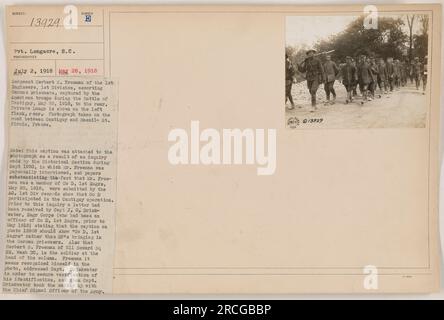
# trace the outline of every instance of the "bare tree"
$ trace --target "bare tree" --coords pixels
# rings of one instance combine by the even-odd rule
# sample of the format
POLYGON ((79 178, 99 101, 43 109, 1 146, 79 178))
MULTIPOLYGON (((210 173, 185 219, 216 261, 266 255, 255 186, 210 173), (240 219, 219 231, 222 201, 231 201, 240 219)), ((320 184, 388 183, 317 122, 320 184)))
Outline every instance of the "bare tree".
POLYGON ((413 42, 413 27, 416 15, 414 14, 410 15, 407 15, 406 17, 409 30, 409 50, 408 54, 409 56, 409 60, 412 60, 413 42))

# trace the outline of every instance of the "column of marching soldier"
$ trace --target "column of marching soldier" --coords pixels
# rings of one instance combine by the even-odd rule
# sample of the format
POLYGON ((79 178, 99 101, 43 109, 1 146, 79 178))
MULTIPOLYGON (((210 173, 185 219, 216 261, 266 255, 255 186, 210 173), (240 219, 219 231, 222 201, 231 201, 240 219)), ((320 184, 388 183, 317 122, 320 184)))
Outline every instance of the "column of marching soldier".
MULTIPOLYGON (((402 61, 389 57, 385 60, 381 57, 377 58, 373 55, 367 56, 362 54, 355 58, 348 56, 345 58, 345 62, 338 65, 331 60, 331 56, 327 54, 323 63, 318 57, 322 54, 316 54, 315 50, 311 49, 306 52, 306 57, 304 61, 297 65, 297 71, 304 73, 311 99, 312 112, 317 109, 316 94, 319 86, 323 83, 327 100, 324 105, 334 104, 336 99, 336 93, 334 87, 335 80, 339 78, 347 91, 346 104, 351 102, 358 97, 357 89, 359 89, 362 99, 360 103, 370 101, 376 97, 380 98, 382 95, 407 85, 408 80, 416 85, 418 91, 422 80, 423 85, 422 90, 425 91, 427 83, 427 57, 424 58, 424 62, 420 62, 418 56, 409 62, 406 58, 402 61), (377 92, 379 88, 379 95, 377 92)), ((296 69, 286 53, 286 102, 289 101, 291 105, 287 109, 292 110, 295 106, 291 92, 292 86, 295 82, 296 69)))

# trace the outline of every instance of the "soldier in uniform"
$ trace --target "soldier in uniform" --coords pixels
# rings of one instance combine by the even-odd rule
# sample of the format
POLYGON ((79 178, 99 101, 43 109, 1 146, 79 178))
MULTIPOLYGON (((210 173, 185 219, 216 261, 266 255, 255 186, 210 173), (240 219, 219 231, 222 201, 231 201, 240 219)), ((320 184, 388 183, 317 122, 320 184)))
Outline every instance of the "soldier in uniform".
POLYGON ((402 86, 406 86, 407 85, 407 81, 409 72, 409 65, 407 60, 405 58, 401 63, 401 84, 402 86))
POLYGON ((361 77, 359 73, 360 71, 360 67, 363 62, 363 56, 360 56, 356 57, 356 66, 357 74, 358 78, 357 87, 359 90, 361 96, 363 96, 363 91, 361 77))
POLYGON ((415 83, 414 82, 413 72, 414 60, 411 60, 409 66, 409 76, 411 84, 415 83))
POLYGON ((370 66, 365 55, 361 55, 360 62, 359 62, 357 67, 358 79, 360 90, 363 96, 363 101, 367 101, 367 100, 371 101, 372 99, 368 97, 368 94, 369 86, 373 80, 372 75, 370 70, 370 66))
POLYGON ((378 60, 377 69, 378 67, 377 83, 381 93, 387 93, 388 89, 387 84, 388 80, 387 79, 387 72, 385 63, 383 58, 379 58, 378 60))
POLYGON ((294 109, 294 104, 291 92, 293 83, 294 81, 295 70, 292 63, 287 54, 284 56, 286 57, 285 66, 285 75, 286 79, 285 80, 285 85, 286 83, 285 90, 286 98, 285 103, 289 100, 292 106, 287 109, 294 109))
POLYGON ((378 69, 375 58, 373 56, 371 57, 370 57, 368 62, 370 67, 371 82, 370 82, 369 86, 369 90, 372 98, 376 97, 375 96, 375 92, 377 84, 377 77, 379 72, 378 69))
POLYGON ((394 83, 396 88, 398 88, 400 87, 400 83, 401 71, 400 64, 398 59, 395 59, 393 64, 394 68, 394 83))
POLYGON ((323 83, 324 79, 324 72, 322 64, 320 60, 316 57, 314 55, 316 51, 313 49, 311 49, 306 52, 307 58, 300 64, 298 64, 298 71, 306 73, 307 86, 311 96, 312 113, 317 109, 316 104, 316 95, 319 85, 323 83))
POLYGON ((419 58, 417 57, 415 57, 413 66, 412 71, 413 76, 415 80, 416 88, 418 90, 420 85, 421 77, 423 73, 423 66, 419 60, 419 58))
POLYGON ((336 93, 334 87, 334 83, 339 72, 339 69, 335 63, 335 62, 331 61, 331 57, 332 56, 328 55, 326 57, 326 61, 323 66, 325 77, 324 89, 326 93, 327 102, 331 101, 330 100, 330 94, 334 95, 333 96, 333 104, 336 99, 336 93))
POLYGON ((346 63, 342 66, 341 71, 342 83, 345 87, 347 92, 347 96, 346 103, 352 102, 353 100, 353 89, 356 89, 356 84, 358 79, 357 74, 356 68, 353 64, 352 62, 352 58, 348 55, 346 58, 346 63))
POLYGON ((386 67, 386 71, 388 82, 388 86, 390 87, 390 91, 392 92, 394 88, 394 84, 395 68, 393 63, 393 59, 394 58, 390 57, 388 58, 387 59, 386 67))
MULTIPOLYGON (((357 81, 352 85, 353 97, 356 97, 357 95, 357 91, 358 81, 357 81)), ((357 65, 356 61, 359 59, 355 58, 357 59, 355 60, 352 56, 351 61, 352 66, 354 66, 357 71, 357 65)))
POLYGON ((423 74, 422 78, 423 82, 423 91, 425 92, 427 84, 427 70, 428 72, 427 64, 427 60, 428 60, 427 56, 425 57, 424 58, 423 73, 421 74, 423 74))

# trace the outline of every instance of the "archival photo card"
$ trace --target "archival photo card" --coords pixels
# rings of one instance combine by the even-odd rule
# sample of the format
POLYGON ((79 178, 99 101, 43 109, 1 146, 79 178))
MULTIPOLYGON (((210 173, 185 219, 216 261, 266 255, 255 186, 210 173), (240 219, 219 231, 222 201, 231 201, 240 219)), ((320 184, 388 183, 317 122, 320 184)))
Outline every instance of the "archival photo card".
POLYGON ((5 178, 0 225, 0 286, 5 294, 253 294, 342 293, 430 293, 440 290, 440 249, 438 224, 441 51, 441 5, 401 5, 269 6, 88 6, 9 6, 5 12, 7 79, 5 178))

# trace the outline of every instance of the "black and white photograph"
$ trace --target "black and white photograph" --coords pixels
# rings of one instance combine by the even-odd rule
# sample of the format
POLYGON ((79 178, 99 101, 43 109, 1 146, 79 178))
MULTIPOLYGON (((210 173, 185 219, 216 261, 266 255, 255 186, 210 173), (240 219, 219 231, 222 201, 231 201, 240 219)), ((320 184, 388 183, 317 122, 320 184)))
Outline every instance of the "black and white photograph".
POLYGON ((286 127, 291 129, 300 128, 424 128, 426 125, 429 89, 427 85, 427 76, 431 68, 428 57, 429 14, 403 13, 404 14, 382 13, 372 15, 314 16, 287 16, 286 21, 285 81, 285 101, 286 127))

